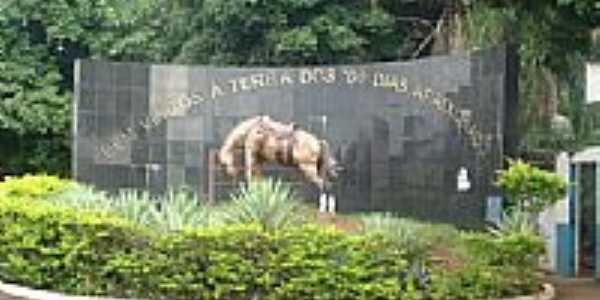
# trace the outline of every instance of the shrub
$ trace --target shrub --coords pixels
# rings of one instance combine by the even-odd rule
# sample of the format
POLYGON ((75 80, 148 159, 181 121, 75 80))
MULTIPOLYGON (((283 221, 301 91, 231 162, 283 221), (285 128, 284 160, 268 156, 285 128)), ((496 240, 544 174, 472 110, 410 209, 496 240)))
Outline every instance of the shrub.
POLYGON ((437 268, 432 276, 432 294, 434 299, 482 299, 508 297, 529 294, 539 291, 540 279, 536 271, 539 257, 544 252, 544 242, 537 235, 524 232, 506 232, 502 234, 475 233, 463 234, 461 240, 461 247, 464 247, 466 261, 464 267, 455 271, 444 270, 437 268))
POLYGON ((362 233, 377 233, 385 235, 396 242, 403 248, 413 255, 425 258, 433 247, 450 247, 458 241, 459 233, 455 228, 449 225, 433 224, 418 222, 414 220, 394 217, 390 214, 382 213, 372 213, 360 216, 363 224, 362 233))
MULTIPOLYGON (((195 194, 182 190, 169 190, 165 195, 155 200, 151 199, 148 206, 148 225, 163 231, 177 231, 188 228, 191 229, 200 229, 221 224, 216 210, 211 212, 207 206, 197 198, 195 194)), ((130 203, 137 203, 135 198, 129 201, 124 201, 125 204, 130 203)))
POLYGON ((500 237, 507 235, 518 233, 518 234, 531 235, 537 235, 537 224, 535 219, 533 219, 529 213, 516 209, 509 212, 504 212, 502 220, 497 226, 497 228, 490 228, 489 231, 494 234, 500 237))
POLYGON ((412 269, 414 259, 393 241, 380 234, 370 234, 358 236, 352 236, 333 230, 326 230, 312 226, 306 226, 288 229, 275 236, 273 245, 281 250, 269 257, 267 270, 272 270, 261 278, 266 290, 271 292, 275 299, 418 299, 424 291, 424 287, 412 269))
POLYGON ((100 213, 78 212, 73 209, 49 204, 8 200, 0 202, 0 279, 33 287, 60 291, 71 294, 161 299, 336 299, 340 297, 358 299, 415 299, 423 289, 410 269, 410 257, 392 242, 380 235, 350 236, 339 232, 310 225, 271 232, 263 230, 261 225, 255 224, 236 225, 199 231, 191 230, 155 235, 131 224, 125 220, 100 213))
POLYGON ((281 182, 270 179, 252 180, 247 186, 242 186, 240 192, 233 195, 231 201, 225 208, 223 212, 223 221, 228 224, 249 223, 257 223, 264 229, 271 230, 280 229, 292 225, 297 225, 305 223, 307 219, 306 215, 306 210, 291 189, 289 185, 281 182))
POLYGON ((36 199, 45 198, 64 191, 75 184, 75 183, 69 180, 58 178, 60 177, 45 174, 35 175, 28 174, 21 177, 7 177, 5 181, 0 183, 0 197, 10 197, 26 199, 36 199))
POLYGON ((103 192, 97 191, 93 187, 81 184, 74 184, 61 191, 52 194, 44 199, 41 199, 60 206, 66 206, 81 211, 109 211, 110 207, 107 195, 103 192))
POLYGON ((148 285, 152 287, 152 298, 178 299, 252 299, 251 295, 259 290, 258 278, 266 271, 263 261, 269 251, 274 251, 269 242, 269 237, 257 225, 235 225, 226 227, 206 229, 201 231, 193 230, 185 230, 179 233, 167 235, 160 239, 155 246, 153 259, 146 262, 151 272, 148 277, 148 285))
POLYGON ((109 294, 127 296, 132 287, 132 282, 128 279, 131 274, 144 271, 136 268, 135 260, 138 250, 146 249, 150 243, 147 235, 120 219, 97 213, 81 213, 74 210, 41 202, 35 203, 4 198, 0 203, 0 279, 7 282, 13 282, 36 288, 49 289, 77 294, 109 294))
POLYGON ((516 207, 535 214, 539 212, 549 205, 554 203, 564 196, 566 191, 566 182, 558 175, 535 167, 520 160, 509 160, 510 167, 506 170, 501 170, 495 184, 507 193, 509 206, 516 207))
MULTIPOLYGON (((460 234, 450 226, 429 224, 377 214, 362 217, 364 225, 362 234, 348 234, 329 228, 305 224, 304 207, 296 200, 289 187, 273 181, 254 182, 235 197, 232 203, 216 209, 201 206, 194 196, 182 191, 172 191, 163 197, 155 198, 145 193, 125 191, 113 198, 85 186, 71 185, 60 193, 41 193, 40 201, 24 201, 19 197, 0 197, 0 280, 73 294, 158 299, 450 299, 480 299, 510 296, 535 291, 539 279, 534 275, 538 257, 543 249, 543 241, 518 219, 491 233, 460 234), (464 267, 450 270, 429 260, 429 249, 457 247, 465 259, 464 267)), ((32 199, 32 193, 13 194, 32 199)))

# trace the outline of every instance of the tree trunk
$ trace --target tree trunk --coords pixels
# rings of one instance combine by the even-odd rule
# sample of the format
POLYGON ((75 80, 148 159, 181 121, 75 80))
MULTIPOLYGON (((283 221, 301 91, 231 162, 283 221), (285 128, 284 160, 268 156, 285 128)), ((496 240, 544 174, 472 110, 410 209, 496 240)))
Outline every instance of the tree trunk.
POLYGON ((460 1, 455 0, 448 3, 444 9, 446 13, 443 13, 441 22, 444 23, 440 31, 435 34, 435 41, 432 48, 432 55, 458 54, 466 52, 466 38, 464 35, 463 29, 465 9, 460 1))

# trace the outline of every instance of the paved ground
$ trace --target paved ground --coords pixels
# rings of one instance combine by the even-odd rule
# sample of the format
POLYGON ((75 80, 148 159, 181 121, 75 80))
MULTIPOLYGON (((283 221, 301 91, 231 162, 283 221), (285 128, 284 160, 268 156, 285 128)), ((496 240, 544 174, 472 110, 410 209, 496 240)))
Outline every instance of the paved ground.
POLYGON ((1 292, 0 294, 0 300, 23 300, 25 299, 12 297, 2 294, 1 292))
POLYGON ((600 281, 592 279, 558 279, 554 277, 548 280, 555 286, 557 294, 556 300, 600 300, 600 281))

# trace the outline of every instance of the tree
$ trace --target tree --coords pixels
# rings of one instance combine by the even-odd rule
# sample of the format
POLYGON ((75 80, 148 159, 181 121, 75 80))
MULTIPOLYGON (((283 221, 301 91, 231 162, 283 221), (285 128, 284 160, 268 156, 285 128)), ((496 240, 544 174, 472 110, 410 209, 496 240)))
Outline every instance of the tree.
POLYGON ((230 0, 205 1, 199 11, 184 19, 191 21, 194 31, 188 32, 189 38, 183 44, 180 52, 176 57, 177 62, 243 66, 254 65, 290 65, 352 63, 379 60, 393 60, 399 58, 399 51, 408 36, 402 30, 407 27, 398 26, 396 18, 382 6, 372 4, 367 1, 295 0, 264 1, 254 0, 240 1, 230 0))
POLYGON ((145 13, 146 0, 128 1, 107 0, 103 1, 73 0, 20 0, 0 4, 0 135, 4 138, 2 166, 10 172, 39 171, 50 168, 54 171, 64 173, 70 162, 68 158, 73 78, 73 59, 94 56, 108 57, 112 53, 134 56, 136 39, 140 34, 130 36, 133 27, 139 19, 136 12, 145 13), (60 156, 62 164, 56 163, 60 156))
POLYGON ((581 82, 581 59, 587 58, 592 48, 590 31, 594 28, 598 15, 591 1, 574 1, 568 0, 546 1, 518 1, 474 0, 465 5, 464 30, 467 40, 467 49, 481 48, 496 44, 508 42, 517 44, 520 58, 519 96, 520 104, 520 114, 519 127, 524 136, 521 146, 523 151, 540 150, 555 152, 574 148, 573 144, 583 144, 584 118, 581 106, 583 93, 581 82), (551 127, 558 114, 567 116, 573 124, 575 137, 561 138, 551 127))
MULTIPOLYGON (((0 6, 0 133, 22 139, 59 139, 68 145, 73 83, 73 61, 78 58, 96 58, 120 61, 132 61, 247 66, 267 66, 356 63, 405 59, 427 54, 430 34, 445 2, 441 0, 413 1, 376 0, 160 0, 19 0, 0 6)), ((48 149, 47 157, 53 155, 48 149)), ((17 153, 26 156, 32 153, 17 153)))

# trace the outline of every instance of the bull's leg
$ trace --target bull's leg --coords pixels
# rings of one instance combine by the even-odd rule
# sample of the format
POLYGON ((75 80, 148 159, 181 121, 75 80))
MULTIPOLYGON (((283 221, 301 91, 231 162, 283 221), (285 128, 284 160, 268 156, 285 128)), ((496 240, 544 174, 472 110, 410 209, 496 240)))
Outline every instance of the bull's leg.
POLYGON ((246 179, 248 183, 255 177, 262 177, 262 162, 259 157, 256 150, 252 146, 248 146, 245 151, 246 169, 245 168, 246 174, 246 179))
POLYGON ((299 164, 299 169, 304 173, 307 178, 315 184, 316 184, 321 193, 324 189, 324 181, 319 175, 319 173, 316 164, 310 163, 303 163, 299 164))
POLYGON ((262 177, 262 165, 259 161, 255 160, 254 162, 254 166, 252 170, 253 174, 253 176, 258 177, 262 177))
POLYGON ((315 163, 309 164, 311 163, 299 163, 299 169, 303 172, 306 177, 318 187, 319 193, 319 212, 327 212, 328 200, 327 194, 324 192, 325 184, 318 171, 317 165, 315 163))
POLYGON ((254 150, 250 147, 246 147, 244 151, 245 157, 245 164, 246 180, 248 184, 250 182, 252 178, 253 172, 252 172, 255 166, 256 162, 255 163, 254 150))

